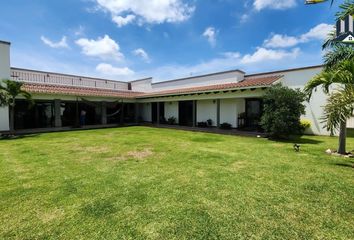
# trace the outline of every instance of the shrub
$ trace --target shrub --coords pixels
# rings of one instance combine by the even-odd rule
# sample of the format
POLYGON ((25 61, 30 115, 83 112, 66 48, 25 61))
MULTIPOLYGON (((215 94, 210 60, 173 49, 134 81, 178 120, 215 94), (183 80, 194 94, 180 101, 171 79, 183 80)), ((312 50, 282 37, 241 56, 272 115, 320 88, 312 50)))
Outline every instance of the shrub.
POLYGON ((205 122, 207 122, 207 126, 212 126, 213 123, 212 119, 209 119, 205 122))
POLYGON ((273 138, 289 138, 291 135, 302 134, 302 128, 300 122, 300 116, 305 113, 305 107, 303 103, 305 100, 305 94, 298 89, 291 89, 280 84, 277 84, 267 90, 264 99, 264 109, 260 124, 269 136, 273 138))
POLYGON ((199 127, 208 127, 208 123, 206 122, 198 122, 197 125, 199 127))
POLYGON ((306 119, 301 119, 300 122, 301 128, 303 132, 307 129, 311 127, 311 121, 310 121, 306 119))
POLYGON ((167 121, 169 125, 173 125, 176 124, 176 118, 172 116, 173 117, 169 117, 167 121))
POLYGON ((233 126, 229 123, 225 122, 221 124, 220 123, 220 128, 223 129, 231 129, 232 127, 233 126))

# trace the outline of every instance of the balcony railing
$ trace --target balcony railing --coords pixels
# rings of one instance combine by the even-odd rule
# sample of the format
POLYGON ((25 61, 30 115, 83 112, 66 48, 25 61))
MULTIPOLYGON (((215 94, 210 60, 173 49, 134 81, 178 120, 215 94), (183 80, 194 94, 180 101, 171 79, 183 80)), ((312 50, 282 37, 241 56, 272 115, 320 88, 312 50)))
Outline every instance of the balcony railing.
POLYGON ((11 79, 17 81, 32 83, 36 83, 49 84, 71 86, 80 87, 99 88, 103 89, 120 90, 128 90, 128 83, 116 81, 102 79, 96 78, 85 77, 70 75, 54 73, 38 71, 29 70, 25 69, 11 68, 11 79))

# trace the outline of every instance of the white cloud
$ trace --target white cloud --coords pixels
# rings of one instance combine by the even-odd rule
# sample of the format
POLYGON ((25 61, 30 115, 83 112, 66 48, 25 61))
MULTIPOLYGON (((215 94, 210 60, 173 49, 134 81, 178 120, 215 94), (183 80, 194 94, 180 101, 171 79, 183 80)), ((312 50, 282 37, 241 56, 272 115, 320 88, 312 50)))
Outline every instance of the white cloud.
POLYGON ((263 9, 269 8, 270 9, 286 9, 291 8, 296 6, 296 0, 255 0, 253 3, 254 8, 259 11, 263 9))
POLYGON ((265 40, 263 45, 266 47, 275 48, 280 48, 291 47, 296 45, 299 43, 299 39, 295 37, 285 35, 275 34, 269 39, 267 39, 265 40))
POLYGON ((329 24, 321 23, 308 31, 308 32, 303 34, 299 36, 290 36, 278 34, 273 35, 270 39, 266 39, 263 44, 263 46, 273 48, 282 48, 291 47, 301 43, 305 43, 314 40, 325 40, 328 35, 334 28, 334 26, 329 24))
POLYGON ((172 23, 175 22, 181 22, 187 20, 191 15, 194 11, 195 7, 185 3, 183 0, 153 0, 149 1, 133 0, 95 0, 97 3, 99 8, 109 12, 114 20, 115 19, 123 14, 135 15, 139 20, 138 22, 145 23, 154 24, 158 24, 166 22, 172 23))
POLYGON ((124 17, 120 16, 114 16, 112 17, 112 21, 116 23, 118 27, 122 27, 134 21, 136 17, 134 16, 136 15, 128 15, 124 17))
POLYGON ((80 46, 82 49, 82 53, 88 56, 97 57, 98 57, 105 60, 112 59, 117 60, 121 60, 125 57, 124 56, 120 51, 120 49, 119 44, 112 39, 107 35, 106 34, 103 38, 99 38, 96 40, 84 38, 82 38, 76 41, 76 44, 80 46))
POLYGON ((144 61, 149 62, 150 62, 150 58, 149 56, 144 49, 140 48, 136 49, 132 52, 135 56, 137 56, 141 57, 144 61))
POLYGON ((242 23, 244 23, 248 21, 250 17, 250 15, 246 13, 242 15, 241 14, 240 21, 242 23))
POLYGON ((260 48, 256 49, 258 50, 252 54, 245 54, 241 60, 241 63, 247 64, 251 63, 255 63, 265 61, 281 60, 287 58, 295 58, 299 55, 300 49, 298 48, 293 49, 290 51, 280 50, 268 49, 260 47, 260 48))
POLYGON ((238 52, 226 52, 221 54, 223 55, 223 56, 227 58, 232 58, 236 59, 241 57, 241 54, 238 52))
POLYGON ((153 76, 155 80, 165 80, 184 77, 191 76, 234 69, 238 69, 246 71, 247 73, 277 70, 295 67, 298 67, 317 64, 321 62, 321 57, 318 53, 308 52, 302 52, 297 48, 293 49, 290 51, 265 49, 266 48, 258 48, 255 52, 243 55, 237 52, 229 52, 221 53, 220 56, 194 64, 172 64, 161 66, 157 68, 148 69, 140 71, 134 75, 134 78, 142 78, 148 76, 153 76))
POLYGON ((309 30, 307 33, 304 34, 299 38, 303 41, 308 41, 313 39, 322 40, 326 39, 329 33, 334 30, 334 26, 329 24, 322 23, 309 30))
POLYGON ((210 46, 215 46, 216 44, 216 31, 214 27, 210 27, 206 28, 203 34, 203 36, 207 38, 208 42, 212 45, 210 46))
POLYGON ((122 76, 133 75, 134 73, 135 72, 127 67, 125 67, 121 68, 112 66, 113 65, 105 63, 101 63, 96 66, 96 71, 106 76, 122 76))
POLYGON ((41 36, 41 38, 42 42, 52 48, 69 48, 68 43, 67 45, 67 40, 66 36, 63 36, 61 40, 58 42, 54 42, 44 36, 41 36))

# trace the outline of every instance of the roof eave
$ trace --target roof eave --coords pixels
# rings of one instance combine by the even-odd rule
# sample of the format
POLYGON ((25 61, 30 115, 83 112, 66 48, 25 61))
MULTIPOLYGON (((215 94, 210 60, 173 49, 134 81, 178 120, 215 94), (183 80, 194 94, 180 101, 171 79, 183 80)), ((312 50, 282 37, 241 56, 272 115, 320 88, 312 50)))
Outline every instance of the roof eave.
POLYGON ((163 97, 178 96, 187 95, 202 94, 214 92, 232 91, 243 90, 264 88, 268 88, 270 87, 274 84, 280 80, 278 80, 273 83, 269 85, 263 85, 251 86, 243 87, 229 88, 210 90, 194 91, 190 92, 180 93, 174 93, 160 94, 152 95, 138 96, 135 98, 140 99, 148 98, 163 97))

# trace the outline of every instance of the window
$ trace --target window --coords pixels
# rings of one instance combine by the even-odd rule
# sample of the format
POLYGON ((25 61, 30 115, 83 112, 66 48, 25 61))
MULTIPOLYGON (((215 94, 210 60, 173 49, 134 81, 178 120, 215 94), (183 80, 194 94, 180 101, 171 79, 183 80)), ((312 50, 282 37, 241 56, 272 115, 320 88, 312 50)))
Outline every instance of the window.
POLYGON ((349 41, 353 41, 353 37, 351 35, 349 38, 349 41))

